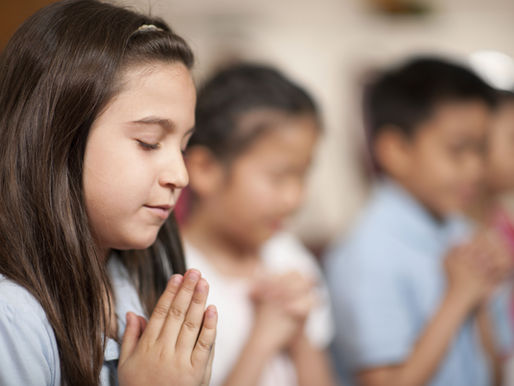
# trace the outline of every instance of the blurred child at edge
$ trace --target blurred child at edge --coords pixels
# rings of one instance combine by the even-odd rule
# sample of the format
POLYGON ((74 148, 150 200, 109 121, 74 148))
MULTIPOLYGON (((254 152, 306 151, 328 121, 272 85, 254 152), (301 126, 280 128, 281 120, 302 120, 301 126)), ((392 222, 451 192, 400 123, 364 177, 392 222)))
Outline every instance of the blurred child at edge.
POLYGON ((364 106, 372 155, 382 172, 382 178, 359 220, 351 232, 330 251, 327 261, 327 278, 333 299, 336 324, 336 335, 334 349, 338 370, 354 384, 370 386, 388 385, 487 386, 500 382, 499 360, 493 341, 491 324, 485 305, 492 290, 500 280, 497 268, 505 258, 503 251, 487 234, 471 235, 470 225, 459 215, 472 201, 483 178, 484 150, 494 98, 492 89, 473 73, 456 64, 433 58, 417 58, 385 71, 377 77, 367 89, 364 106))
POLYGON ((327 290, 314 257, 290 234, 283 230, 288 217, 298 208, 302 201, 305 179, 320 132, 320 123, 314 102, 305 91, 272 68, 249 64, 239 64, 221 71, 209 80, 199 92, 196 113, 196 131, 186 152, 186 163, 190 177, 190 188, 183 200, 187 200, 188 208, 182 227, 185 238, 186 260, 189 266, 200 269, 211 284, 209 301, 218 300, 217 307, 224 316, 217 334, 217 345, 213 368, 212 385, 258 386, 333 385, 334 381, 325 349, 331 341, 333 330, 327 290))

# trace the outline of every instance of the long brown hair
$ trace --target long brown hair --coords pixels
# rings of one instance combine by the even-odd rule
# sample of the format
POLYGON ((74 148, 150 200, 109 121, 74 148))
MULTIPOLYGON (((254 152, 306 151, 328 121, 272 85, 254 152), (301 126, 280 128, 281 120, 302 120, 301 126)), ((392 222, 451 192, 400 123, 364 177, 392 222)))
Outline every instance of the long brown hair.
MULTIPOLYGON (((0 273, 27 289, 41 304, 54 331, 59 348, 63 385, 98 385, 103 358, 104 338, 108 321, 104 295, 109 283, 104 264, 98 256, 88 224, 83 194, 82 179, 84 152, 91 124, 116 92, 120 75, 127 66, 150 61, 181 62, 191 69, 193 56, 187 44, 162 21, 94 0, 65 0, 44 8, 32 16, 19 28, 0 56, 0 273), (153 25, 158 28, 138 28, 143 25, 153 25)), ((157 243, 146 251, 121 252, 122 257, 137 284, 142 301, 150 312, 171 271, 184 272, 183 255, 175 223, 172 218, 160 231, 157 243)))

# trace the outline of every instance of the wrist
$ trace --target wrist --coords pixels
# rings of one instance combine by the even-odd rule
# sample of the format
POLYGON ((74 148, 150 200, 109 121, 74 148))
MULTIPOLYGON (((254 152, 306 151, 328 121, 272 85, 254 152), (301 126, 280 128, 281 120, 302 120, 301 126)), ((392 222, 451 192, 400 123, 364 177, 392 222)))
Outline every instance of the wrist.
POLYGON ((444 302, 454 313, 459 314, 466 316, 473 311, 480 305, 480 299, 477 295, 476 297, 473 292, 467 291, 458 287, 450 285, 447 290, 445 295, 444 302))
POLYGON ((300 332, 296 335, 294 337, 291 341, 287 349, 288 354, 292 357, 294 357, 305 350, 305 348, 309 347, 310 343, 310 342, 305 334, 302 329, 302 331, 300 332))
POLYGON ((271 357, 276 353, 282 349, 269 338, 269 332, 268 334, 260 328, 258 326, 254 326, 246 345, 249 350, 255 355, 257 359, 261 359, 265 361, 271 357))

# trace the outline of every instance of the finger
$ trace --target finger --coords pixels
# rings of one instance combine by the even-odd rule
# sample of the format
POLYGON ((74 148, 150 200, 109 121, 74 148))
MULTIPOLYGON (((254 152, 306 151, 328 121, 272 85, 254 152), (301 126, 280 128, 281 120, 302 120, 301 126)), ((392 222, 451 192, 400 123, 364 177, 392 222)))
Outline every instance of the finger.
POLYGON ((202 327, 191 357, 191 362, 194 368, 204 369, 208 362, 215 341, 216 333, 216 328, 218 316, 216 307, 211 305, 207 309, 204 314, 204 318, 202 327))
POLYGON ((286 305, 285 308, 286 312, 295 317, 303 318, 307 317, 310 312, 316 304, 318 297, 311 293, 306 296, 299 297, 292 302, 286 305))
POLYGON ((204 313, 209 290, 209 286, 206 280, 202 278, 197 284, 186 316, 177 340, 177 349, 192 352, 200 330, 204 313))
POLYGON ((479 258, 481 267, 488 275, 495 276, 501 271, 501 269, 503 258, 503 249, 501 244, 501 240, 494 232, 490 231, 484 235, 485 240, 482 245, 481 252, 479 258))
POLYGON ((307 276, 298 274, 299 275, 290 276, 292 280, 283 282, 278 286, 277 290, 274 295, 273 302, 280 304, 281 306, 285 306, 290 303, 301 297, 308 296, 313 290, 313 281, 309 278, 307 276))
POLYGON ((138 320, 140 324, 141 333, 143 333, 145 331, 147 323, 147 321, 145 317, 138 315, 137 314, 138 320))
POLYGON ((290 297, 294 297, 299 296, 303 294, 309 293, 313 288, 315 283, 313 279, 307 276, 298 273, 292 276, 290 281, 285 284, 285 292, 286 296, 290 297))
POLYGON ((209 355, 209 357, 206 370, 204 374, 204 376, 202 380, 201 386, 207 386, 211 383, 210 382, 212 371, 213 360, 215 353, 215 342, 214 344, 209 355))
POLYGON ((190 306, 194 291, 197 284, 201 278, 201 273, 197 270, 191 268, 184 276, 183 282, 169 308, 167 316, 158 339, 163 339, 167 344, 173 344, 173 348, 176 345, 178 336, 188 310, 190 306))
POLYGON ((274 276, 269 275, 267 276, 262 276, 254 280, 250 289, 250 297, 254 300, 262 300, 273 296, 274 292, 276 291, 276 287, 277 281, 274 276))
POLYGON ((466 255, 472 256, 472 258, 474 258, 479 254, 482 247, 484 241, 484 237, 483 233, 477 233, 469 243, 468 243, 466 251, 466 255))
POLYGON ((251 297, 261 297, 262 295, 265 291, 268 286, 268 281, 264 278, 254 279, 250 286, 249 293, 251 297))
POLYGON ((180 275, 173 275, 168 282, 165 290, 159 299, 154 309, 145 329, 145 338, 155 341, 160 334, 168 314, 171 305, 183 281, 183 277, 180 275))
POLYGON ((126 326, 124 334, 122 340, 120 358, 120 363, 123 363, 134 351, 140 336, 142 332, 140 324, 136 315, 129 311, 126 315, 126 326))
POLYGON ((507 242, 497 231, 491 232, 489 240, 492 244, 494 257, 494 265, 501 270, 507 270, 512 264, 512 258, 509 250, 509 246, 507 242))

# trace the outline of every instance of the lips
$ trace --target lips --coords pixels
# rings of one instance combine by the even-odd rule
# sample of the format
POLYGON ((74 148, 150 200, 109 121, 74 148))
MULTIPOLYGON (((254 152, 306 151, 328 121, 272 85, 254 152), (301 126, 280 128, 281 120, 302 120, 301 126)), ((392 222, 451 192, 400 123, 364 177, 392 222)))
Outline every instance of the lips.
POLYGON ((166 220, 171 212, 173 208, 172 206, 168 205, 145 205, 144 207, 148 209, 151 213, 163 220, 166 220))

